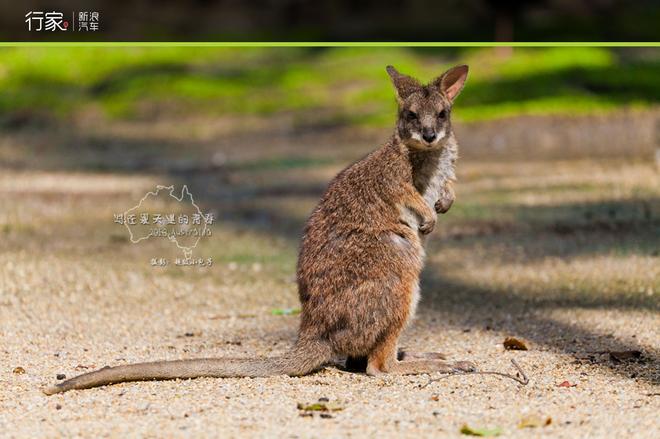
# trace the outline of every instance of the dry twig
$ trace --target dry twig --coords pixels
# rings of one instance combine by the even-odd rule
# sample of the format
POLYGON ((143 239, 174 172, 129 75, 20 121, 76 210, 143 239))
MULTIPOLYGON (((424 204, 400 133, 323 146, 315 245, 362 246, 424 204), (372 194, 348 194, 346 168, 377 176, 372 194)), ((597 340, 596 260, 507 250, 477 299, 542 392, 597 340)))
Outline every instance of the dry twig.
POLYGON ((502 372, 494 371, 479 371, 465 372, 461 371, 451 372, 438 378, 431 379, 425 384, 419 387, 424 388, 433 383, 453 376, 460 375, 466 375, 470 374, 477 375, 494 375, 503 377, 511 379, 517 382, 522 385, 526 385, 530 382, 526 374, 514 359, 511 359, 512 365, 516 368, 518 372, 514 375, 502 372))

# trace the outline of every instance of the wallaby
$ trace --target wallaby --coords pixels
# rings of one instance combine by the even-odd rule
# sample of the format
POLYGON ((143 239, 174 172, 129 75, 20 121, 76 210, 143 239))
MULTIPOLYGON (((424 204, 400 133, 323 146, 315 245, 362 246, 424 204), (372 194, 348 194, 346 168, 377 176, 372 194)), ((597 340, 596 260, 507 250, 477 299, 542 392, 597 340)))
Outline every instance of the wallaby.
POLYGON ((292 349, 281 357, 254 359, 221 358, 150 362, 105 368, 69 379, 43 390, 48 395, 75 389, 82 389, 127 381, 181 379, 201 377, 257 377, 277 375, 301 376, 315 371, 340 357, 345 357, 347 368, 361 368, 371 375, 386 373, 409 374, 474 370, 474 365, 468 361, 446 362, 441 354, 397 354, 397 343, 401 333, 414 314, 419 297, 419 280, 424 262, 424 236, 433 230, 437 213, 446 213, 454 200, 452 186, 457 147, 450 121, 451 108, 467 77, 468 67, 463 65, 452 68, 426 86, 390 67, 386 68, 395 86, 398 106, 398 120, 394 134, 385 145, 340 172, 332 181, 306 224, 297 266, 297 280, 302 310, 298 338, 292 349))

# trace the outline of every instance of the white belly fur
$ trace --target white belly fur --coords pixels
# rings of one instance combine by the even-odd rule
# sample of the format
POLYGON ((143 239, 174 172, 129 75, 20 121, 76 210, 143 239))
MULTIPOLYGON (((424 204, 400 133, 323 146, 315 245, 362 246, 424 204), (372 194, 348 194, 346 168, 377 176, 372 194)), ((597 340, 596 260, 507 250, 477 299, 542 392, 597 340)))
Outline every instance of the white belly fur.
MULTIPOLYGON (((435 209, 435 204, 443 193, 445 185, 455 179, 454 163, 457 156, 457 147, 452 137, 450 144, 444 149, 436 166, 425 171, 431 174, 426 176, 428 183, 426 189, 422 195, 430 209, 435 209)), ((409 313, 408 324, 414 319, 417 307, 421 297, 419 281, 418 279, 413 287, 413 294, 409 313)), ((401 220, 409 225, 412 229, 417 230, 420 224, 420 220, 416 214, 406 207, 401 213, 401 220)), ((425 256, 425 251, 423 245, 426 240, 426 236, 421 236, 420 258, 423 260, 425 256)))
MULTIPOLYGON (((421 171, 426 173, 424 176, 428 183, 424 192, 422 195, 429 207, 434 209, 435 203, 439 200, 445 186, 449 182, 455 180, 454 162, 457 156, 457 147, 452 138, 443 150, 435 167, 421 171)), ((407 223, 412 229, 418 229, 421 221, 415 213, 406 208, 403 210, 401 218, 403 222, 407 223)))

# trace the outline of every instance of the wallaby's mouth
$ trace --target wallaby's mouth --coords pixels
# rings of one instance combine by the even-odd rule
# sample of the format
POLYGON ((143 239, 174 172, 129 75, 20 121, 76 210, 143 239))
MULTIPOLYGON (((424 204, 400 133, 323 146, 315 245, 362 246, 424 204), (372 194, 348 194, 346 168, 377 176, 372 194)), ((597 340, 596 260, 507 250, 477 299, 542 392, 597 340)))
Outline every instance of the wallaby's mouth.
POLYGON ((419 151, 432 151, 441 149, 444 147, 444 143, 439 141, 429 143, 424 141, 414 140, 405 143, 410 148, 419 151))
POLYGON ((443 148, 445 143, 447 134, 446 130, 443 129, 438 132, 431 135, 423 135, 419 133, 412 133, 408 141, 408 145, 414 148, 424 150, 432 150, 439 149, 443 148))
POLYGON ((423 141, 419 142, 424 150, 434 150, 443 148, 445 143, 444 138, 438 137, 432 141, 423 141))

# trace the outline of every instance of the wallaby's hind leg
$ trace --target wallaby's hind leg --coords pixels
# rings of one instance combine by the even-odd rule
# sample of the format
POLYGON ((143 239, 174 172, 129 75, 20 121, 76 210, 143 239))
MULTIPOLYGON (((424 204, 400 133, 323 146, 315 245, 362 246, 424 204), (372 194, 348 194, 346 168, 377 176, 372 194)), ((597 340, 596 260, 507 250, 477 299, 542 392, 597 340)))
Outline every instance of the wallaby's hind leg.
POLYGON ((398 328, 390 328, 390 332, 383 339, 373 350, 368 356, 366 372, 369 375, 376 375, 391 372, 398 362, 397 357, 397 344, 402 328, 398 328))
POLYGON ((402 330, 398 330, 389 335, 368 357, 367 374, 372 375, 377 375, 385 373, 406 375, 439 372, 447 373, 452 372, 468 372, 476 370, 476 366, 472 363, 468 361, 449 362, 438 359, 426 359, 398 360, 396 343, 402 330))

